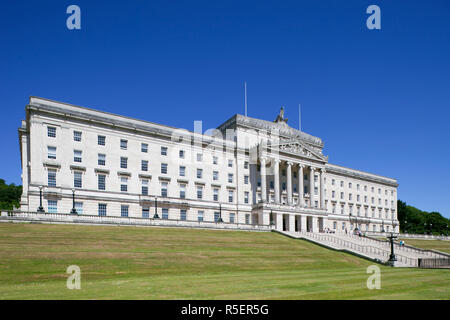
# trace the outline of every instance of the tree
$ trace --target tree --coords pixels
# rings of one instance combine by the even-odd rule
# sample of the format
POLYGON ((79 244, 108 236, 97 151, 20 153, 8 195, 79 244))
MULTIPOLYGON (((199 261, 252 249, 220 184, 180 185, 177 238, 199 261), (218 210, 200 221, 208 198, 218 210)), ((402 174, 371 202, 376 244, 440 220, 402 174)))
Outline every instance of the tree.
POLYGON ((5 180, 1 179, 0 180, 0 209, 3 210, 12 210, 13 206, 18 207, 19 207, 20 199, 22 192, 22 186, 17 186, 13 183, 9 185, 5 183, 5 180))
POLYGON ((438 212, 430 212, 422 211, 412 206, 408 205, 404 202, 400 200, 397 201, 398 218, 400 225, 400 231, 403 232, 419 234, 434 234, 436 235, 447 234, 447 227, 449 223, 449 219, 445 218, 438 212))

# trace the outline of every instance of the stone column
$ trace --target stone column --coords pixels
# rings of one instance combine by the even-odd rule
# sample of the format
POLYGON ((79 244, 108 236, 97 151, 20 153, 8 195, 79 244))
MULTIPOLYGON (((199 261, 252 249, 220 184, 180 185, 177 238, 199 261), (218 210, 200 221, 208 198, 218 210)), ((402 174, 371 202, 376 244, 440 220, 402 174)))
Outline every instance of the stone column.
POLYGON ((300 164, 299 163, 298 180, 298 186, 299 202, 299 206, 304 207, 304 194, 303 175, 303 171, 304 165, 300 164))
POLYGON ((295 232, 295 215, 293 214, 289 214, 289 224, 288 228, 289 232, 295 232))
POLYGON ((254 164, 250 164, 250 175, 252 186, 252 203, 255 204, 257 203, 257 165, 256 163, 254 164))
POLYGON ((314 168, 312 167, 310 167, 310 186, 309 190, 310 196, 310 207, 314 207, 313 194, 314 196, 314 168))
POLYGON ((283 217, 281 213, 275 213, 276 217, 276 229, 280 231, 284 230, 283 229, 283 217))
POLYGON ((324 187, 324 178, 325 170, 323 167, 320 172, 320 207, 321 209, 325 209, 325 204, 324 187))
POLYGON ((305 215, 301 215, 301 231, 302 231, 306 232, 307 230, 307 216, 305 215))
POLYGON ((265 225, 270 225, 270 213, 264 213, 260 214, 262 215, 262 224, 265 225))
POLYGON ((261 197, 263 202, 266 202, 267 198, 267 194, 266 187, 267 186, 266 181, 266 159, 263 157, 260 158, 260 162, 261 182, 261 197))
POLYGON ((293 163, 288 161, 287 164, 287 201, 288 205, 292 205, 292 165, 293 163))
POLYGON ((280 188, 279 171, 279 166, 280 160, 278 159, 274 159, 274 183, 275 199, 275 203, 280 203, 280 188))
POLYGON ((319 231, 318 228, 318 218, 314 216, 312 218, 312 230, 315 234, 316 233, 319 231))

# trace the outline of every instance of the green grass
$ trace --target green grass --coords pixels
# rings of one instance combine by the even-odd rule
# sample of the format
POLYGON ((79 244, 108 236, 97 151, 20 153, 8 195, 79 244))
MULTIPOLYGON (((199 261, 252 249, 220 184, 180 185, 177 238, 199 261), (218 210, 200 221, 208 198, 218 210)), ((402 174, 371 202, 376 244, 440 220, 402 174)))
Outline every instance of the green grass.
POLYGON ((443 252, 450 253, 450 241, 444 240, 432 240, 412 239, 400 239, 404 241, 406 245, 409 245, 424 249, 430 249, 437 250, 443 252))
POLYGON ((369 290, 366 286, 368 275, 365 270, 372 262, 347 254, 326 249, 303 240, 291 239, 275 233, 267 233, 168 228, 26 224, 0 223, 0 299, 450 299, 450 270, 435 270, 392 268, 381 266, 381 290, 369 290), (67 290, 65 269, 70 265, 78 265, 81 269, 81 290, 67 290))

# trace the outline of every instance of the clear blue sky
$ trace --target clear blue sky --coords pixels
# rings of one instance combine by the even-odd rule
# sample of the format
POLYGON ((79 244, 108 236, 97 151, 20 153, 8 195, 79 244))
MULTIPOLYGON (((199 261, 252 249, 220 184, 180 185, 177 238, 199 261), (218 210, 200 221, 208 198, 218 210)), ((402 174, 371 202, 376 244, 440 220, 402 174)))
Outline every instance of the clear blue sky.
POLYGON ((30 94, 192 130, 194 120, 203 120, 205 129, 215 127, 236 113, 243 113, 243 83, 247 80, 249 116, 273 120, 283 104, 291 126, 298 127, 297 104, 302 103, 302 130, 323 139, 329 162, 399 179, 399 198, 424 210, 436 210, 450 218, 450 1, 381 1, 377 0, 331 1, 156 1, 17 1, 2 2, 0 13, 0 125, 2 158, 0 176, 8 182, 20 183, 20 157, 17 129, 25 115, 24 109, 30 94), (81 30, 70 31, 66 27, 66 7, 75 3, 81 7, 81 30), (367 30, 365 9, 373 3, 381 7, 381 30, 367 30))

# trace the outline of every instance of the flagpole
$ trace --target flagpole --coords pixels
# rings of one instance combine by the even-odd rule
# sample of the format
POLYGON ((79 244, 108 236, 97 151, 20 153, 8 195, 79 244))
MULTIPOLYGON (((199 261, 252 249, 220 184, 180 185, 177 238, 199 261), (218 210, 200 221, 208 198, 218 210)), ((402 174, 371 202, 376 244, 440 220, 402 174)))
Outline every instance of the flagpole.
POLYGON ((244 83, 245 98, 244 102, 245 106, 245 115, 247 118, 247 86, 245 81, 244 83))
POLYGON ((301 131, 301 107, 299 103, 299 131, 301 131))

